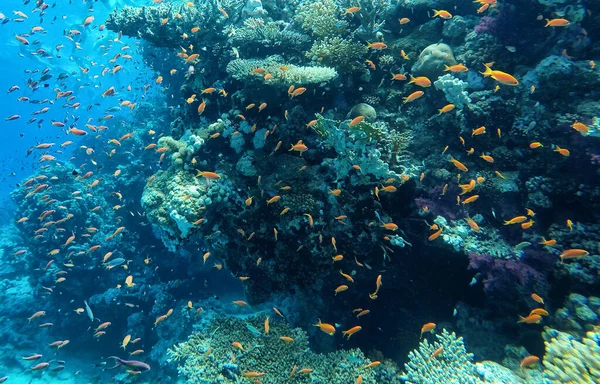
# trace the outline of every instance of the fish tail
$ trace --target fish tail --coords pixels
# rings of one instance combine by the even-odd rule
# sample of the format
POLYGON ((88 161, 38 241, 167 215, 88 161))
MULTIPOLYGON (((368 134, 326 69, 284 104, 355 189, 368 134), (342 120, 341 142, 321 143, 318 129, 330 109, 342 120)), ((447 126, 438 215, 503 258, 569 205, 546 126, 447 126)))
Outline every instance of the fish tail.
POLYGON ((548 19, 544 19, 546 20, 546 24, 545 27, 548 27, 550 24, 550 20, 548 19))
POLYGON ((484 64, 485 70, 484 72, 480 72, 484 77, 488 77, 492 75, 492 70, 488 65, 484 64))
POLYGON ((437 10, 433 9, 434 13, 435 14, 431 17, 434 17, 439 16, 440 12, 441 11, 437 10))
POLYGON ((410 82, 407 84, 411 84, 415 82, 415 79, 413 75, 412 74, 408 75, 410 76, 410 82))

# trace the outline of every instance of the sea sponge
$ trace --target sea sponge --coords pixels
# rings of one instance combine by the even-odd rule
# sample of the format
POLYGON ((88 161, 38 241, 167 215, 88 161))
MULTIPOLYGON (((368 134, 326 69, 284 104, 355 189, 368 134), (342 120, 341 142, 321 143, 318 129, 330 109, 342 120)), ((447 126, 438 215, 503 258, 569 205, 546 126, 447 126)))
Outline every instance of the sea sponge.
POLYGON ((432 78, 434 78, 442 74, 446 65, 450 66, 457 64, 452 51, 451 47, 446 44, 440 43, 427 46, 421 53, 417 61, 412 68, 412 72, 414 76, 426 76, 432 78))

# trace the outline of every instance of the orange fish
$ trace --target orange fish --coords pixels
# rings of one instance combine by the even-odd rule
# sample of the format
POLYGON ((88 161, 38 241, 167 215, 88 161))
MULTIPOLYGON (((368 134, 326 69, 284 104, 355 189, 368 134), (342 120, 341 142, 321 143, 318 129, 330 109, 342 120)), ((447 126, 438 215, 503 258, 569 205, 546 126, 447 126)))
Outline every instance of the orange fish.
POLYGON ((336 330, 334 326, 330 324, 324 323, 322 323, 320 319, 318 319, 318 323, 313 325, 319 327, 323 332, 331 336, 333 336, 336 330))
POLYGON ((443 228, 439 228, 439 230, 429 236, 428 240, 431 241, 435 240, 436 239, 441 235, 443 228))
POLYGON ((553 20, 546 19, 546 23, 545 27, 565 27, 570 25, 570 22, 567 20, 563 18, 559 18, 557 19, 551 19, 553 20))
POLYGON ((410 80, 408 84, 414 84, 421 87, 429 87, 431 86, 431 82, 428 78, 424 76, 416 77, 416 78, 411 75, 410 76, 410 80))
POLYGON ((516 78, 509 74, 501 71, 496 70, 492 70, 490 66, 484 64, 485 68, 485 72, 479 72, 485 77, 490 77, 500 83, 504 85, 515 86, 519 85, 519 81, 516 78))
POLYGON ((348 124, 351 128, 352 127, 364 121, 365 117, 363 116, 358 116, 351 120, 352 121, 348 124))
POLYGON ((479 197, 479 195, 474 195, 472 196, 471 196, 462 201, 463 206, 464 205, 469 204, 476 201, 479 197))
POLYGON ((452 18, 452 14, 445 10, 435 10, 434 8, 434 14, 432 17, 432 18, 439 17, 447 20, 452 18))
POLYGON ((555 146, 557 147, 552 151, 557 152, 563 156, 567 157, 570 156, 570 152, 569 150, 564 148, 560 148, 559 146, 555 146))
POLYGON ((520 363, 520 368, 522 369, 526 367, 530 367, 535 365, 540 361, 539 357, 533 355, 529 355, 522 359, 520 363))
POLYGON ((518 320, 517 324, 519 323, 534 324, 538 324, 542 321, 542 317, 539 315, 535 314, 525 317, 519 316, 520 319, 518 320))
POLYGON ((381 42, 377 42, 373 43, 369 43, 367 46, 368 49, 381 50, 386 49, 387 47, 387 45, 385 43, 381 42))
POLYGON ((525 222, 527 219, 527 217, 525 216, 518 216, 504 222, 504 226, 505 225, 519 224, 525 222))
POLYGON ((411 102, 417 99, 418 99, 424 95, 424 92, 422 91, 416 91, 406 97, 403 97, 403 103, 405 104, 409 102, 411 102))
POLYGON ((467 172, 468 170, 468 168, 463 164, 459 161, 455 159, 451 156, 449 162, 452 162, 456 168, 460 170, 461 171, 467 172))
POLYGON ((420 338, 422 338, 423 334, 424 333, 428 332, 433 333, 436 327, 436 324, 431 322, 423 325, 421 329, 420 338))
POLYGON ((477 232, 479 232, 480 229, 477 223, 472 219, 468 217, 465 219, 471 228, 477 232))
POLYGON ((589 251, 582 249, 569 249, 564 251, 560 254, 560 258, 562 262, 566 259, 581 258, 589 255, 589 251))
POLYGON ((344 338, 345 336, 349 340, 350 337, 354 334, 361 330, 363 328, 360 326, 355 326, 343 332, 342 331, 343 337, 344 338))

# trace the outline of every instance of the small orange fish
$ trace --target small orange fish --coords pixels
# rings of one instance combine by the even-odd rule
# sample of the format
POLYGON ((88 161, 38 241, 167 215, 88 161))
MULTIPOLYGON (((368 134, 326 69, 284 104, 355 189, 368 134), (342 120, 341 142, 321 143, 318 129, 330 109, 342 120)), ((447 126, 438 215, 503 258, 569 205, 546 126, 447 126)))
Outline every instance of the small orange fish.
POLYGON ((553 20, 546 19, 546 23, 545 27, 565 27, 570 25, 570 23, 567 19, 561 18, 557 18, 559 19, 551 19, 553 20))
POLYGON ((569 150, 564 148, 560 148, 559 146, 555 146, 557 147, 552 151, 557 152, 561 155, 566 157, 570 156, 570 152, 569 150))
POLYGON ((334 326, 330 324, 324 323, 321 322, 321 319, 318 319, 318 323, 313 325, 319 327, 323 332, 331 336, 333 336, 336 330, 334 326))
POLYGON ((473 130, 472 133, 472 137, 476 135, 481 135, 487 132, 485 126, 482 126, 478 128, 473 130))
POLYGON ((431 241, 435 240, 436 239, 441 235, 443 228, 439 228, 439 230, 438 230, 429 236, 428 240, 431 241))
POLYGON ((405 104, 409 102, 411 102, 418 99, 424 95, 424 92, 422 91, 416 91, 407 96, 408 97, 403 97, 403 103, 405 104))
POLYGON ((589 255, 589 251, 582 249, 569 249, 564 251, 560 254, 560 258, 562 262, 566 259, 571 259, 584 257, 589 255))
POLYGON ((439 17, 447 20, 452 18, 453 17, 452 14, 445 10, 437 10, 433 9, 434 13, 432 17, 432 18, 439 17))
POLYGON ((535 365, 540 361, 539 357, 533 355, 529 355, 522 359, 520 363, 520 368, 522 369, 528 367, 534 366, 535 365))
POLYGON ((519 323, 534 324, 538 324, 542 321, 542 317, 539 315, 535 314, 525 317, 519 316, 520 319, 518 320, 517 324, 519 323))
POLYGON ((423 334, 424 333, 428 332, 432 333, 434 332, 436 328, 436 324, 431 322, 423 325, 421 329, 420 338, 422 338, 423 334))
POLYGON ((368 49, 381 50, 386 49, 387 47, 387 45, 385 43, 381 42, 377 42, 373 43, 369 43, 367 46, 368 49))

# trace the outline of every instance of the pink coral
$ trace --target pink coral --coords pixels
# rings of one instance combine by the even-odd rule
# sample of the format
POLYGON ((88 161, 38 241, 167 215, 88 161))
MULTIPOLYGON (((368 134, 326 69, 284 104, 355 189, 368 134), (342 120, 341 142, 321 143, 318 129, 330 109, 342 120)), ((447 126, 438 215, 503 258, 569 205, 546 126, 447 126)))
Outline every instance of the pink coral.
POLYGON ((496 32, 497 26, 497 19, 493 17, 486 16, 482 16, 479 23, 476 27, 475 25, 474 31, 479 34, 483 34, 485 33, 489 34, 493 34, 496 32))

